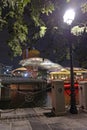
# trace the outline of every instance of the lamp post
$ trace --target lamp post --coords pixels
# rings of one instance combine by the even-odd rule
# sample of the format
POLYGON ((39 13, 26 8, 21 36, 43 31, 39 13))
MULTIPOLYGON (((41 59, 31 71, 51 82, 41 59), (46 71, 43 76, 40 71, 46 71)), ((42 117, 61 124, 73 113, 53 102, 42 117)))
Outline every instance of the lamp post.
POLYGON ((68 30, 69 36, 69 40, 70 44, 69 42, 70 56, 70 71, 71 83, 70 81, 71 85, 71 86, 70 90, 71 92, 70 99, 71 97, 70 103, 71 107, 70 105, 70 113, 75 114, 77 114, 78 113, 76 105, 75 91, 74 82, 74 78, 73 65, 73 60, 72 47, 71 34, 71 25, 75 17, 75 13, 73 9, 70 9, 66 11, 63 17, 64 21, 68 26, 69 27, 68 30))

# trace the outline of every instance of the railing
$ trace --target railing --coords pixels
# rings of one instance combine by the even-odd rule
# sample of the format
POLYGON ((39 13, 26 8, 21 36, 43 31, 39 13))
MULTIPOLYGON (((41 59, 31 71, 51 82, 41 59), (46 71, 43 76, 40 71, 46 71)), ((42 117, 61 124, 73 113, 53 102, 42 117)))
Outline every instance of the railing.
POLYGON ((26 77, 27 78, 23 77, 7 77, 3 76, 5 77, 0 77, 0 82, 3 84, 9 84, 22 83, 39 83, 44 82, 45 84, 46 80, 42 79, 37 79, 26 77))

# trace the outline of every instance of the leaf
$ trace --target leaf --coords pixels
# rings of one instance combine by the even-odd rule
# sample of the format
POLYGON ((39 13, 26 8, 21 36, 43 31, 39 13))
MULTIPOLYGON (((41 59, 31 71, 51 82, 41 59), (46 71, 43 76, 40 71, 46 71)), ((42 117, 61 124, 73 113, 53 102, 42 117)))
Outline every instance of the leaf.
POLYGON ((48 6, 45 5, 42 9, 42 13, 48 15, 48 14, 53 12, 54 10, 54 5, 51 3, 50 2, 48 6))
POLYGON ((85 13, 87 12, 87 2, 83 4, 82 3, 81 8, 82 12, 85 13))
POLYGON ((43 37, 45 35, 47 28, 46 26, 41 26, 40 29, 40 37, 43 37))

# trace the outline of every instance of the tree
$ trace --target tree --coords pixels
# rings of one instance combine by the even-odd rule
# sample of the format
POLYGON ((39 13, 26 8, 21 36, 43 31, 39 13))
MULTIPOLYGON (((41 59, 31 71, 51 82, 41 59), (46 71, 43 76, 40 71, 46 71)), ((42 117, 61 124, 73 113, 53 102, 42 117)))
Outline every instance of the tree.
POLYGON ((2 31, 5 27, 10 35, 10 39, 9 37, 8 44, 9 46, 12 50, 14 54, 14 56, 21 55, 22 51, 23 44, 24 45, 26 45, 26 41, 30 41, 29 36, 31 36, 31 39, 38 38, 39 36, 42 37, 45 33, 46 29, 46 25, 45 24, 41 18, 41 14, 45 14, 47 15, 53 11, 54 9, 53 3, 51 1, 43 0, 45 1, 40 0, 36 1, 36 0, 5 0, 1 0, 0 3, 0 28, 2 31), (25 18, 26 12, 28 16, 28 24, 25 18))
MULTIPOLYGON (((54 33, 53 36, 55 36, 55 33, 56 33, 63 36, 63 32, 64 26, 62 22, 62 18, 64 11, 66 8, 66 7, 70 5, 75 6, 75 8, 78 7, 77 5, 79 5, 80 10, 81 9, 84 14, 86 14, 87 10, 87 5, 84 1, 81 6, 81 0, 48 0, 50 1, 46 0, 0 0, 0 27, 1 31, 6 28, 9 34, 9 39, 7 43, 8 45, 11 49, 14 55, 14 56, 21 55, 22 53, 22 49, 27 43, 29 44, 39 38, 41 38, 45 35, 47 30, 51 33, 54 33)), ((61 52, 58 51, 60 50, 59 48, 62 48, 63 45, 65 47, 63 43, 62 45, 62 40, 61 42, 61 46, 59 46, 60 41, 58 44, 58 49, 56 49, 54 46, 54 53, 57 52, 58 52, 58 55, 61 55, 61 52)), ((66 53, 67 49, 67 47, 66 46, 66 51, 63 51, 66 53)), ((64 58, 66 54, 64 54, 63 55, 64 58)))

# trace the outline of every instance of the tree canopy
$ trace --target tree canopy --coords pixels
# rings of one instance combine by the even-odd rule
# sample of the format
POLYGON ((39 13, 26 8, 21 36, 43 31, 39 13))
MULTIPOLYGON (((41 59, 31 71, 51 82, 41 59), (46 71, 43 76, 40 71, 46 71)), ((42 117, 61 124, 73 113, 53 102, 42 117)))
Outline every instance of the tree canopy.
POLYGON ((39 1, 33 0, 1 0, 0 3, 0 28, 2 31, 5 27, 6 28, 9 34, 9 39, 7 43, 14 53, 14 56, 19 55, 22 53, 22 46, 26 44, 26 42, 30 40, 30 38, 32 39, 44 36, 45 33, 47 28, 44 22, 41 17, 41 15, 45 14, 47 15, 53 11, 54 10, 54 6, 52 2, 50 1, 44 0, 37 0, 39 1), (26 16, 27 14, 28 21, 26 21, 26 16), (31 37, 29 36, 32 35, 31 37))

